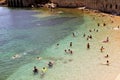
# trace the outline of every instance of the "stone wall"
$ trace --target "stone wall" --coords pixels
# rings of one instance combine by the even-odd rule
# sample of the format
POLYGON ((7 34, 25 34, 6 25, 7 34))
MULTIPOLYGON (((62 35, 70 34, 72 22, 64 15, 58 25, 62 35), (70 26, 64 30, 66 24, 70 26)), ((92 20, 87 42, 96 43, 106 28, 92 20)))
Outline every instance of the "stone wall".
MULTIPOLYGON (((52 2, 57 4, 59 8, 60 7, 78 7, 85 6, 87 8, 99 10, 101 11, 110 13, 115 14, 120 14, 120 3, 119 5, 120 1, 120 0, 49 0, 52 2)), ((38 2, 45 1, 47 0, 8 0, 7 3, 8 1, 8 6, 17 7, 21 7, 22 6, 26 7, 36 4, 40 4, 35 2, 38 1, 36 2, 40 1, 38 2)))
POLYGON ((34 5, 34 7, 35 7, 39 6, 36 4, 44 4, 50 1, 48 0, 6 0, 9 7, 30 7, 34 5))
MULTIPOLYGON (((88 8, 99 10, 105 12, 115 14, 120 14, 120 3, 119 5, 120 1, 120 0, 91 0, 88 2, 86 2, 85 6, 88 8)), ((88 1, 89 0, 87 0, 87 1, 88 1)))
POLYGON ((94 9, 109 13, 116 14, 120 14, 120 0, 51 0, 51 2, 58 4, 59 7, 78 7, 85 6, 87 8, 94 9))
POLYGON ((33 3, 34 5, 34 0, 7 0, 7 5, 10 7, 30 7, 33 3))

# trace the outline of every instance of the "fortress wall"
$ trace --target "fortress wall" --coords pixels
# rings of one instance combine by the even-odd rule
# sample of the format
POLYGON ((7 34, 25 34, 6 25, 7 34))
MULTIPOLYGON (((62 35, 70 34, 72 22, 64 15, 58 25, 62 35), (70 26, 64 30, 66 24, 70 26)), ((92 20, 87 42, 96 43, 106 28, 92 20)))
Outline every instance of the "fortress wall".
POLYGON ((119 5, 120 1, 120 0, 51 0, 51 2, 58 4, 59 7, 76 7, 85 6, 87 8, 99 10, 101 11, 110 13, 115 14, 120 14, 120 3, 119 5))

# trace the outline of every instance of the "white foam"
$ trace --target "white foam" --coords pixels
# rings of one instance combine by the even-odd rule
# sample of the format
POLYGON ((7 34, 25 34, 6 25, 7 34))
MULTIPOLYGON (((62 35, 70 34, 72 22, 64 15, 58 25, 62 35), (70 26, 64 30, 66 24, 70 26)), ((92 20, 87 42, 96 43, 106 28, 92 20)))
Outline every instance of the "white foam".
POLYGON ((118 29, 120 28, 117 27, 113 28, 113 30, 120 30, 118 29))

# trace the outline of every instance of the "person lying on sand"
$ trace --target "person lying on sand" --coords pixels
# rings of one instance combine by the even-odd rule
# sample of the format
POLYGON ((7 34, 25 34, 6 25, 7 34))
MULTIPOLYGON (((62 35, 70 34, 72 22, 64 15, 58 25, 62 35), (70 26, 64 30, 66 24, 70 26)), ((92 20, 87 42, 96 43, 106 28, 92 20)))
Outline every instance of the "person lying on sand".
POLYGON ((102 42, 105 43, 109 42, 109 37, 107 37, 107 39, 102 42))
POLYGON ((109 56, 108 53, 105 57, 106 58, 110 57, 109 56))

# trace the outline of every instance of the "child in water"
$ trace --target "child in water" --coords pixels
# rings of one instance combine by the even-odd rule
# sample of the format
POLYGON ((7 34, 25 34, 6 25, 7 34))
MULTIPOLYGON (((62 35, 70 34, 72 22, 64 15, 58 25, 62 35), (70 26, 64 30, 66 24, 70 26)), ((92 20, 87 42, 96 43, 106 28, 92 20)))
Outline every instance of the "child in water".
POLYGON ((34 74, 38 73, 38 70, 35 65, 33 70, 34 74))
POLYGON ((44 77, 45 73, 46 73, 47 69, 46 67, 43 67, 41 71, 41 77, 44 77))

